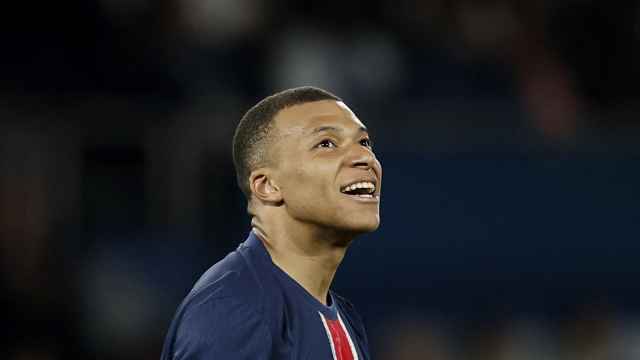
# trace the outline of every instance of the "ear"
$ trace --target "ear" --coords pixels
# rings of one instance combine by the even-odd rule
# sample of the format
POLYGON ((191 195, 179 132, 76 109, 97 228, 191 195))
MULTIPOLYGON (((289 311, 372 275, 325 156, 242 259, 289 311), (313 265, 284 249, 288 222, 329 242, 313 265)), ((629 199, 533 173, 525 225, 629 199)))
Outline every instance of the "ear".
POLYGON ((249 179, 250 188, 254 196, 262 202, 279 204, 283 201, 281 192, 279 186, 275 182, 273 178, 267 170, 268 169, 257 169, 252 172, 249 179))

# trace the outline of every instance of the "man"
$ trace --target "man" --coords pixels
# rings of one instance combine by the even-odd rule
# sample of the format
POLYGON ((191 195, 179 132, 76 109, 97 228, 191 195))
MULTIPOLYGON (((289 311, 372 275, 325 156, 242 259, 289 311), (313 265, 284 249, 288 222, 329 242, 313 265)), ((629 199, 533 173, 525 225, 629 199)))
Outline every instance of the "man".
POLYGON ((252 230, 246 241, 233 252, 209 269, 200 279, 178 309, 165 342, 162 359, 307 359, 365 360, 370 358, 365 330, 362 321, 351 304, 330 290, 330 285, 350 243, 357 235, 375 230, 379 225, 379 203, 382 169, 374 154, 366 128, 351 110, 336 96, 318 88, 303 87, 284 91, 264 99, 248 111, 238 125, 233 141, 233 153, 238 183, 248 200, 248 212, 252 219, 252 230))

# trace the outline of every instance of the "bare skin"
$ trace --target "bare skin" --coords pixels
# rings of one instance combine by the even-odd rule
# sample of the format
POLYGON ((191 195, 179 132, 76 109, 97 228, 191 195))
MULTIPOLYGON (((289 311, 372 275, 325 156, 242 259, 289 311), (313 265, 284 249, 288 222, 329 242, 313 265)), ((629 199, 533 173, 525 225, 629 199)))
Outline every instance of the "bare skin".
POLYGON ((252 171, 249 181, 252 192, 252 198, 249 204, 253 230, 263 242, 274 263, 296 281, 316 299, 326 305, 330 285, 351 241, 358 235, 376 230, 380 223, 379 206, 382 172, 380 163, 374 155, 366 129, 362 123, 344 103, 331 100, 325 100, 293 106, 280 111, 274 119, 276 141, 269 148, 270 165, 252 171), (375 184, 375 192, 370 196, 348 195, 341 191, 347 184, 368 181, 375 184))

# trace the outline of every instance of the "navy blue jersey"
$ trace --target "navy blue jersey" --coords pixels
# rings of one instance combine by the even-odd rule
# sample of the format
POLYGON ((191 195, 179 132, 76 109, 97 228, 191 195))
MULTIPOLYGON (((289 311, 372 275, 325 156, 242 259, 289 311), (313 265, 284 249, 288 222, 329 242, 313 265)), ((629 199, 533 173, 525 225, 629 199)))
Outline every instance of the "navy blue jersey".
POLYGON ((163 349, 162 360, 231 359, 250 359, 363 360, 370 359, 366 334, 362 321, 351 304, 330 290, 327 306, 318 301, 294 280, 274 264, 261 240, 252 232, 244 243, 204 273, 179 307, 168 332, 163 349))

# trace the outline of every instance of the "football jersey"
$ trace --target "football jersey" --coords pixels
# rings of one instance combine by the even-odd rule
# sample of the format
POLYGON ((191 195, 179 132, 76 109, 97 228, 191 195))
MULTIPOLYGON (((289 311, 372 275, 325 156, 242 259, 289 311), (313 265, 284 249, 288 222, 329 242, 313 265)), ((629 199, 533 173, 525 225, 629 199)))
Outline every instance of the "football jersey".
POLYGON ((318 301, 293 279, 273 263, 270 256, 261 240, 252 231, 247 239, 235 250, 205 272, 178 308, 166 337, 161 360, 210 359, 248 359, 365 360, 370 359, 367 339, 362 320, 350 303, 330 290, 327 305, 318 301))

